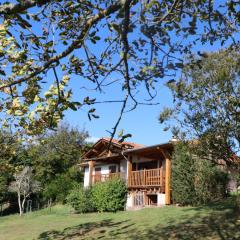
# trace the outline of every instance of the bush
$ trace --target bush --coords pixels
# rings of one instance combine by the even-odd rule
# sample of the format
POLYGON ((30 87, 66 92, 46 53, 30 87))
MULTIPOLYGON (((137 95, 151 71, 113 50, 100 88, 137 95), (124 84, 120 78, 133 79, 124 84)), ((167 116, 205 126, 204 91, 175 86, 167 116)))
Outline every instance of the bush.
POLYGON ((85 213, 94 211, 94 208, 92 203, 91 190, 90 188, 83 188, 83 186, 77 185, 70 192, 67 198, 67 203, 72 206, 77 213, 85 213))
POLYGON ((228 181, 228 174, 219 169, 209 161, 208 160, 196 159, 195 165, 197 170, 195 173, 195 184, 196 200, 196 204, 205 204, 209 202, 213 202, 222 199, 226 196, 228 181))
POLYGON ((91 191, 92 193, 92 201, 97 211, 102 212, 106 211, 109 212, 115 212, 119 210, 123 210, 126 202, 127 188, 124 181, 120 179, 116 178, 117 179, 112 179, 108 181, 102 183, 98 183, 93 186, 91 191))
POLYGON ((239 173, 236 179, 237 185, 237 189, 239 189, 240 185, 240 173, 239 173))
POLYGON ((193 205, 196 200, 196 195, 194 183, 195 173, 194 159, 188 149, 188 146, 184 143, 180 143, 175 146, 173 155, 172 160, 172 189, 173 189, 172 193, 173 201, 182 205, 193 205))
POLYGON ((180 143, 175 146, 172 161, 172 194, 174 202, 178 203, 182 205, 194 205, 205 204, 211 202, 217 201, 225 197, 227 188, 228 180, 228 174, 219 169, 218 167, 209 161, 201 159, 191 152, 191 150, 186 143, 180 143))
POLYGON ((63 174, 59 175, 53 180, 45 184, 43 193, 43 197, 45 200, 50 198, 55 202, 65 203, 66 202, 66 198, 75 185, 76 185, 80 182, 82 178, 81 174, 79 170, 75 168, 69 168, 67 172, 63 174))

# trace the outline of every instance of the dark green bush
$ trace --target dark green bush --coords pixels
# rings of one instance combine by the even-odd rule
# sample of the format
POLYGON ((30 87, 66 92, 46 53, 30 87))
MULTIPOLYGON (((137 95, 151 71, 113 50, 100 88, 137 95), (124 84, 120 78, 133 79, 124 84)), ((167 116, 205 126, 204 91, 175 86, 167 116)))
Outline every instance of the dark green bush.
POLYGON ((53 202, 65 203, 67 197, 69 193, 74 187, 76 185, 81 181, 81 174, 79 170, 75 168, 69 168, 67 172, 63 174, 59 175, 53 180, 49 182, 45 183, 43 194, 43 198, 46 200, 51 198, 53 202))
POLYGON ((94 208, 92 203, 91 190, 90 188, 82 188, 84 187, 80 185, 76 185, 70 192, 67 198, 67 203, 72 206, 77 213, 85 213, 94 211, 94 208))
POLYGON ((188 147, 185 143, 180 143, 175 146, 175 147, 172 159, 172 186, 173 192, 172 190, 172 195, 174 202, 179 203, 182 205, 193 205, 196 200, 196 195, 195 188, 194 184, 195 172, 194 160, 191 153, 189 152, 188 147))
POLYGON ((200 159, 196 159, 195 163, 197 171, 195 171, 195 183, 196 201, 194 201, 198 204, 205 204, 211 202, 217 201, 222 199, 226 196, 228 181, 228 174, 224 172, 215 166, 214 164, 207 160, 200 159))
POLYGON ((172 161, 172 191, 173 201, 182 205, 194 205, 205 204, 211 202, 217 201, 224 198, 226 195, 228 180, 228 174, 219 169, 218 167, 208 160, 204 160, 200 158, 193 154, 191 150, 186 143, 180 143, 175 146, 172 161))
POLYGON ((123 180, 116 178, 117 179, 112 179, 108 181, 102 183, 98 183, 93 186, 91 190, 92 194, 92 201, 97 211, 102 212, 106 211, 109 212, 115 212, 119 210, 123 210, 126 202, 127 188, 125 183, 123 180))
POLYGON ((236 179, 237 185, 237 190, 240 186, 240 173, 239 173, 236 179))
POLYGON ((60 175, 54 180, 47 184, 46 185, 43 192, 43 198, 46 199, 52 199, 52 201, 61 203, 65 203, 66 199, 67 196, 73 187, 76 182, 72 180, 65 175, 60 175))

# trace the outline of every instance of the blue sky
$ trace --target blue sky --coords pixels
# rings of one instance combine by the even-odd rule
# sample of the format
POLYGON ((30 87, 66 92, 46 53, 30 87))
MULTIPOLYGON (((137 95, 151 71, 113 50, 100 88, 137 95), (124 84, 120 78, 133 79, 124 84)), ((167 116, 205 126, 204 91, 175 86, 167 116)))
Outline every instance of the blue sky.
MULTIPOLYGON (((172 135, 171 131, 163 131, 164 125, 159 124, 158 117, 163 107, 168 107, 173 104, 171 92, 169 90, 164 84, 165 83, 164 79, 159 79, 158 88, 158 95, 154 101, 161 103, 155 106, 147 106, 139 105, 138 108, 133 111, 124 114, 117 132, 123 129, 125 133, 131 133, 133 137, 127 140, 146 145, 151 145, 166 142, 171 139, 172 135)), ((96 105, 96 113, 101 117, 98 119, 94 119, 90 122, 87 116, 87 108, 82 108, 75 112, 71 110, 66 111, 66 116, 64 120, 68 122, 72 125, 81 128, 85 128, 93 139, 109 136, 109 133, 116 122, 121 108, 121 103, 107 104, 100 104, 96 105)), ((71 87, 75 90, 74 95, 75 99, 83 98, 89 94, 91 98, 97 97, 97 100, 113 100, 122 99, 122 93, 117 83, 107 88, 105 93, 101 94, 95 92, 83 91, 79 86, 88 84, 81 78, 79 82, 76 78, 71 84, 71 87)), ((204 46, 200 45, 194 47, 194 51, 215 51, 221 48, 219 43, 215 43, 214 45, 205 44, 204 46)), ((146 93, 142 88, 139 97, 146 98, 146 93)), ((93 50, 97 51, 101 47, 101 43, 93 50)), ((100 31, 99 35, 103 34, 100 31)))
MULTIPOLYGON (((171 104, 172 100, 171 94, 167 88, 164 85, 159 91, 156 101, 161 104, 154 106, 147 106, 139 105, 138 108, 130 112, 125 113, 121 122, 118 129, 121 130, 123 128, 125 133, 131 133, 133 137, 127 140, 132 141, 146 145, 149 145, 168 141, 171 137, 171 132, 163 132, 163 126, 159 124, 158 120, 158 116, 162 108, 167 105, 171 104)), ((69 110, 66 114, 66 120, 72 125, 76 125, 89 131, 91 137, 100 138, 106 136, 110 136, 107 130, 111 130, 115 123, 118 117, 121 106, 121 104, 113 103, 115 104, 102 104, 96 105, 96 110, 100 117, 99 119, 95 119, 91 121, 88 120, 87 113, 84 108, 79 110, 75 112, 69 110)), ((114 92, 112 88, 108 93, 101 97, 104 99, 110 99, 114 97, 120 95, 118 91, 114 92)))
MULTIPOLYGON (((160 85, 158 82, 158 95, 154 101, 161 104, 154 106, 147 106, 139 105, 138 108, 133 111, 125 113, 119 127, 117 132, 123 129, 125 133, 131 133, 133 137, 127 140, 146 145, 152 145, 169 141, 172 137, 171 131, 163 131, 164 125, 159 123, 158 118, 159 114, 164 107, 172 106, 173 102, 172 95, 168 88, 164 85, 165 81, 163 79, 159 79, 160 85)), ((89 131, 90 136, 95 140, 98 138, 109 136, 107 131, 111 131, 118 118, 121 107, 121 103, 107 104, 101 104, 95 105, 96 109, 96 113, 101 117, 98 119, 94 119, 90 122, 87 116, 87 108, 82 108, 75 112, 71 110, 67 110, 65 120, 74 126, 78 126, 80 128, 84 128, 89 131)), ((119 86, 115 84, 106 89, 105 93, 101 94, 94 92, 89 92, 81 90, 74 93, 74 98, 78 99, 87 96, 84 94, 90 94, 91 98, 97 97, 98 100, 114 100, 121 99, 122 93, 119 86)), ((217 51, 220 47, 219 43, 212 46, 211 45, 199 46, 195 51, 217 51)), ((75 80, 71 85, 75 90, 80 87, 79 81, 75 80)), ((139 93, 143 98, 147 96, 145 91, 139 93)))

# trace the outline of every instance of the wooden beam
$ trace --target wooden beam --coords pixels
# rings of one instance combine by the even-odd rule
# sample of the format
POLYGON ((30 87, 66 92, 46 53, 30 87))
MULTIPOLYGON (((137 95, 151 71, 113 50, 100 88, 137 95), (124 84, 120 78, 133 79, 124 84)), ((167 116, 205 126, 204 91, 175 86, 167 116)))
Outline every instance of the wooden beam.
POLYGON ((131 181, 132 167, 132 157, 130 157, 132 156, 128 157, 127 165, 128 163, 127 167, 127 171, 128 185, 131 185, 131 181))
POLYGON ((165 181, 165 204, 168 205, 171 203, 171 163, 170 158, 166 158, 166 164, 165 181))
POLYGON ((162 192, 163 187, 163 164, 161 161, 160 172, 160 187, 162 193, 163 191, 162 192))
POLYGON ((89 185, 92 185, 93 181, 93 173, 94 161, 89 161, 89 185))
POLYGON ((162 149, 159 150, 162 152, 162 153, 166 161, 165 168, 165 204, 167 205, 171 204, 171 161, 170 154, 166 151, 162 149))

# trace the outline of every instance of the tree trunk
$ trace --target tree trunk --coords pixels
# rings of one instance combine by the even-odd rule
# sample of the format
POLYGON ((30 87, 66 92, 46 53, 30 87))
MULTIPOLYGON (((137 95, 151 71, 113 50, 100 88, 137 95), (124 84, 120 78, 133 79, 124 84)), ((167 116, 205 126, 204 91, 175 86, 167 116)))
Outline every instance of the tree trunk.
POLYGON ((21 195, 19 191, 18 193, 18 198, 19 212, 19 213, 21 217, 23 215, 23 211, 21 201, 21 195))
POLYGON ((22 210, 24 213, 24 207, 26 199, 26 198, 25 196, 22 202, 22 210))

